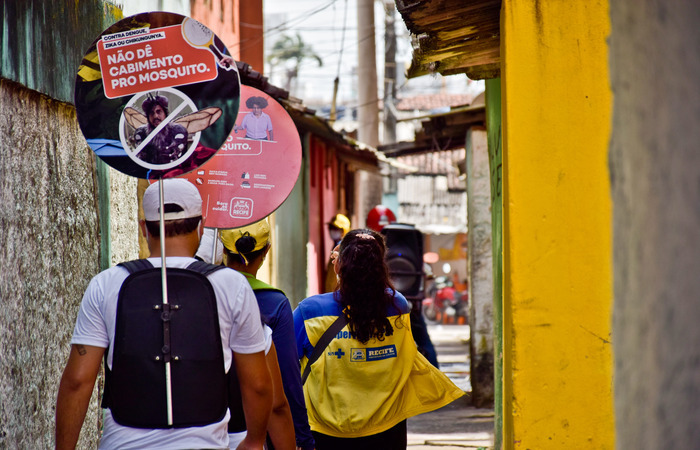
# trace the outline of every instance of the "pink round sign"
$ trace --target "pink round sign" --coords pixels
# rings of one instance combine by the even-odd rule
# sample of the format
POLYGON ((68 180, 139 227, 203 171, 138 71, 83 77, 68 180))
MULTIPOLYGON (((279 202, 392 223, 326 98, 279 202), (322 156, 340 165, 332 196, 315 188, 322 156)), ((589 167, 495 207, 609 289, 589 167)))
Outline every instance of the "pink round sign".
POLYGON ((298 178, 301 166, 302 153, 300 137, 293 121, 284 108, 271 97, 258 89, 243 85, 241 89, 241 105, 233 130, 219 150, 211 159, 194 171, 183 176, 198 187, 203 200, 204 225, 209 228, 227 229, 245 226, 265 218, 277 209, 290 194, 298 178))

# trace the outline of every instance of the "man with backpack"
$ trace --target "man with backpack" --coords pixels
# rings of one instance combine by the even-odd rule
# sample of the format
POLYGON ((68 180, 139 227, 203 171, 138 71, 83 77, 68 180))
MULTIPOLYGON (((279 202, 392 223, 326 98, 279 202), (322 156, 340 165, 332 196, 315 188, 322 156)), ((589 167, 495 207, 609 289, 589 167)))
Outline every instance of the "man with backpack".
POLYGON ((143 195, 144 220, 139 224, 147 238, 152 257, 109 268, 92 279, 83 298, 74 330, 70 355, 60 383, 56 408, 56 448, 75 448, 101 362, 105 360, 104 429, 99 448, 224 448, 228 446, 227 424, 230 416, 227 402, 228 384, 235 378, 241 390, 248 435, 238 448, 263 448, 272 401, 271 382, 265 359, 265 338, 256 299, 245 278, 231 269, 209 265, 193 259, 202 233, 201 198, 196 187, 185 179, 167 179, 150 186, 143 195), (166 283, 161 283, 160 188, 163 193, 164 245, 166 260, 166 283))

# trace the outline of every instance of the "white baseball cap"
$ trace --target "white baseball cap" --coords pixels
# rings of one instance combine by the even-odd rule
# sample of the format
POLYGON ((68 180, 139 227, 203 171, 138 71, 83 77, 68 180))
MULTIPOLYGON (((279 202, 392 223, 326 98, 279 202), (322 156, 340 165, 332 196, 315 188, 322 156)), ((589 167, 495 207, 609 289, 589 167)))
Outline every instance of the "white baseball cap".
POLYGON ((196 186, 187 180, 179 178, 168 178, 150 185, 145 191, 142 202, 145 220, 148 221, 156 221, 160 220, 160 214, 159 183, 163 183, 164 220, 168 220, 183 219, 197 217, 202 215, 202 199, 196 186), (176 205, 170 208, 169 205, 176 205))

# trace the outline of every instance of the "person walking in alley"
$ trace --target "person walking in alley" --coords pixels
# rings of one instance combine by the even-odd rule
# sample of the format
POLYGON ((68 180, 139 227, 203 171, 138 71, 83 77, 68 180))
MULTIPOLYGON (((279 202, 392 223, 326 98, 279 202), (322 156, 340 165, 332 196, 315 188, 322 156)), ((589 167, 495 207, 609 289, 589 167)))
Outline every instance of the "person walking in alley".
POLYGON ((343 238, 333 261, 334 272, 338 275, 339 285, 336 291, 305 298, 293 312, 298 354, 303 368, 304 393, 309 414, 309 421, 318 449, 406 449, 406 418, 442 407, 465 394, 420 354, 412 337, 409 315, 411 308, 405 297, 393 288, 385 261, 386 246, 382 235, 368 228, 349 231, 343 238))
MULTIPOLYGON (((333 252, 339 244, 344 235, 350 230, 351 224, 349 218, 343 214, 337 213, 327 225, 329 235, 333 242, 332 246, 333 252)), ((333 268, 333 258, 331 257, 328 261, 326 269, 325 286, 325 292, 331 292, 337 287, 337 278, 333 268)))
POLYGON ((100 444, 101 449, 128 448, 169 449, 184 448, 223 448, 228 446, 227 426, 230 415, 227 402, 227 385, 232 370, 237 377, 243 401, 248 432, 240 448, 260 449, 264 443, 272 402, 271 379, 265 359, 265 337, 255 297, 244 277, 232 270, 198 262, 193 257, 198 246, 202 228, 201 198, 196 187, 185 179, 166 179, 148 187, 143 197, 144 220, 139 223, 147 241, 152 257, 105 270, 92 279, 83 297, 71 342, 71 350, 57 394, 55 436, 57 449, 75 449, 101 362, 105 359, 104 429, 100 444), (167 279, 171 301, 163 303, 160 284, 161 238, 166 254, 167 279), (164 236, 159 228, 161 182, 164 199, 164 236))
MULTIPOLYGON (((277 359, 282 377, 283 390, 291 408, 297 447, 306 450, 313 449, 315 445, 309 426, 301 383, 299 364, 296 353, 296 345, 291 306, 284 292, 255 278, 271 247, 270 228, 267 218, 242 228, 219 231, 219 235, 224 248, 223 252, 226 265, 244 275, 253 289, 258 303, 263 322, 272 329, 272 337, 277 353, 277 359)), ((276 443, 273 436, 273 444, 276 450, 280 448, 276 443)))

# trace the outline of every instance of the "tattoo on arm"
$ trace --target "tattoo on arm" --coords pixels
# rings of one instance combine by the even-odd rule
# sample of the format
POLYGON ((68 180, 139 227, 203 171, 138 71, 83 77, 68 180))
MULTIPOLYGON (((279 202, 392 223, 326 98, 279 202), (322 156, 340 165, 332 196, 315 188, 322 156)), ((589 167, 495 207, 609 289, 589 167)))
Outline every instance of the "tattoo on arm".
POLYGON ((87 352, 87 351, 84 346, 79 344, 80 345, 76 345, 76 349, 81 356, 84 356, 87 352))

